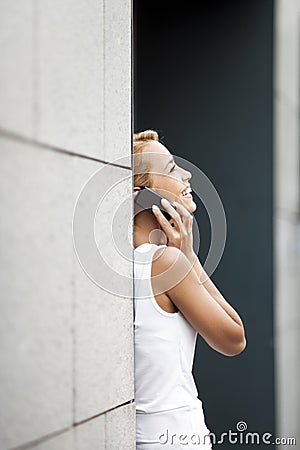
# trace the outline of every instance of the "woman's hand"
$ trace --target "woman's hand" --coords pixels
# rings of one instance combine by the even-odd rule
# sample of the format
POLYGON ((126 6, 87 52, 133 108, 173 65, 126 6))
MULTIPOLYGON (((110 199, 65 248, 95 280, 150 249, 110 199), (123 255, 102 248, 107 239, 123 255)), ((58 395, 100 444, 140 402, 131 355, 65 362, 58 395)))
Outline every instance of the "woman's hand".
POLYGON ((161 203, 165 210, 169 213, 173 220, 168 221, 159 208, 151 207, 156 218, 167 238, 167 245, 177 247, 190 259, 190 258, 194 259, 193 240, 193 235, 192 231, 193 225, 193 216, 184 206, 177 202, 173 202, 176 207, 176 211, 173 207, 166 199, 162 199, 161 203), (174 226, 172 226, 170 222, 173 222, 174 226))

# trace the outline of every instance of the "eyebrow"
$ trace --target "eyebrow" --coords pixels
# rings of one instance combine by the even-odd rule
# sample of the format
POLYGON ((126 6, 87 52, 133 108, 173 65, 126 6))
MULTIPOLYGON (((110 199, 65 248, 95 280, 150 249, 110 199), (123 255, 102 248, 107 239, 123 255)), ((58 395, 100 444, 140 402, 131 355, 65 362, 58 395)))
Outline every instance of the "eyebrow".
POLYGON ((167 163, 164 168, 165 169, 170 163, 175 162, 173 156, 172 159, 170 159, 167 163))

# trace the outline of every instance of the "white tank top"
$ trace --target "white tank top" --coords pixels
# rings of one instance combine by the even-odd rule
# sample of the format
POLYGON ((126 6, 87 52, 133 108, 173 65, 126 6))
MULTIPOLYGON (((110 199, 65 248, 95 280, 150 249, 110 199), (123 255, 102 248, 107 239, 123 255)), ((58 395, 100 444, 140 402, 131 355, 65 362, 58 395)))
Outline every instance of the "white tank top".
POLYGON ((134 249, 134 303, 135 311, 134 328, 135 344, 134 348, 135 370, 135 393, 136 413, 153 413, 185 407, 202 407, 202 402, 198 397, 198 393, 192 373, 194 355, 197 333, 180 311, 172 313, 163 310, 157 303, 152 290, 151 279, 152 258, 157 249, 167 245, 160 245, 145 243, 134 249))

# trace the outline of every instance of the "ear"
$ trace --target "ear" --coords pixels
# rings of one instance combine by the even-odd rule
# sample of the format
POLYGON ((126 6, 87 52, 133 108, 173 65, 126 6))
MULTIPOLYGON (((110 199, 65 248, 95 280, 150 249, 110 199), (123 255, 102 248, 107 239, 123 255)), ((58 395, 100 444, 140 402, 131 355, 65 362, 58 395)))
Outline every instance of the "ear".
POLYGON ((141 189, 141 187, 134 187, 133 197, 135 198, 137 194, 141 189))

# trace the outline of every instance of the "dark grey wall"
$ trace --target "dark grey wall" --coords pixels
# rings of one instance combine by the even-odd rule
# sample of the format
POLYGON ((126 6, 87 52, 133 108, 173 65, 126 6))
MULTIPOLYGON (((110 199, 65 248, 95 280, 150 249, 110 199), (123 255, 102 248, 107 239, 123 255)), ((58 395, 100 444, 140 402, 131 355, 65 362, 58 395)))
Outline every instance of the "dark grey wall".
MULTIPOLYGON (((198 339, 194 367, 194 373, 200 397, 203 401, 208 427, 218 435, 229 430, 236 431, 236 422, 247 421, 249 431, 261 433, 269 432, 274 434, 274 370, 273 337, 272 196, 272 104, 273 0, 231 1, 210 1, 190 3, 150 0, 135 0, 134 9, 135 131, 151 128, 159 131, 167 148, 173 153, 191 161, 207 174, 219 193, 225 209, 228 228, 227 241, 222 259, 212 278, 225 297, 241 316, 246 329, 247 349, 236 357, 226 357, 211 349, 199 335, 198 339)), ((201 230, 202 244, 200 259, 204 262, 210 243, 210 226, 204 207, 199 203, 196 215, 201 230)), ((230 448, 230 444, 223 444, 222 448, 230 448)), ((236 450, 243 445, 235 445, 236 450)))

